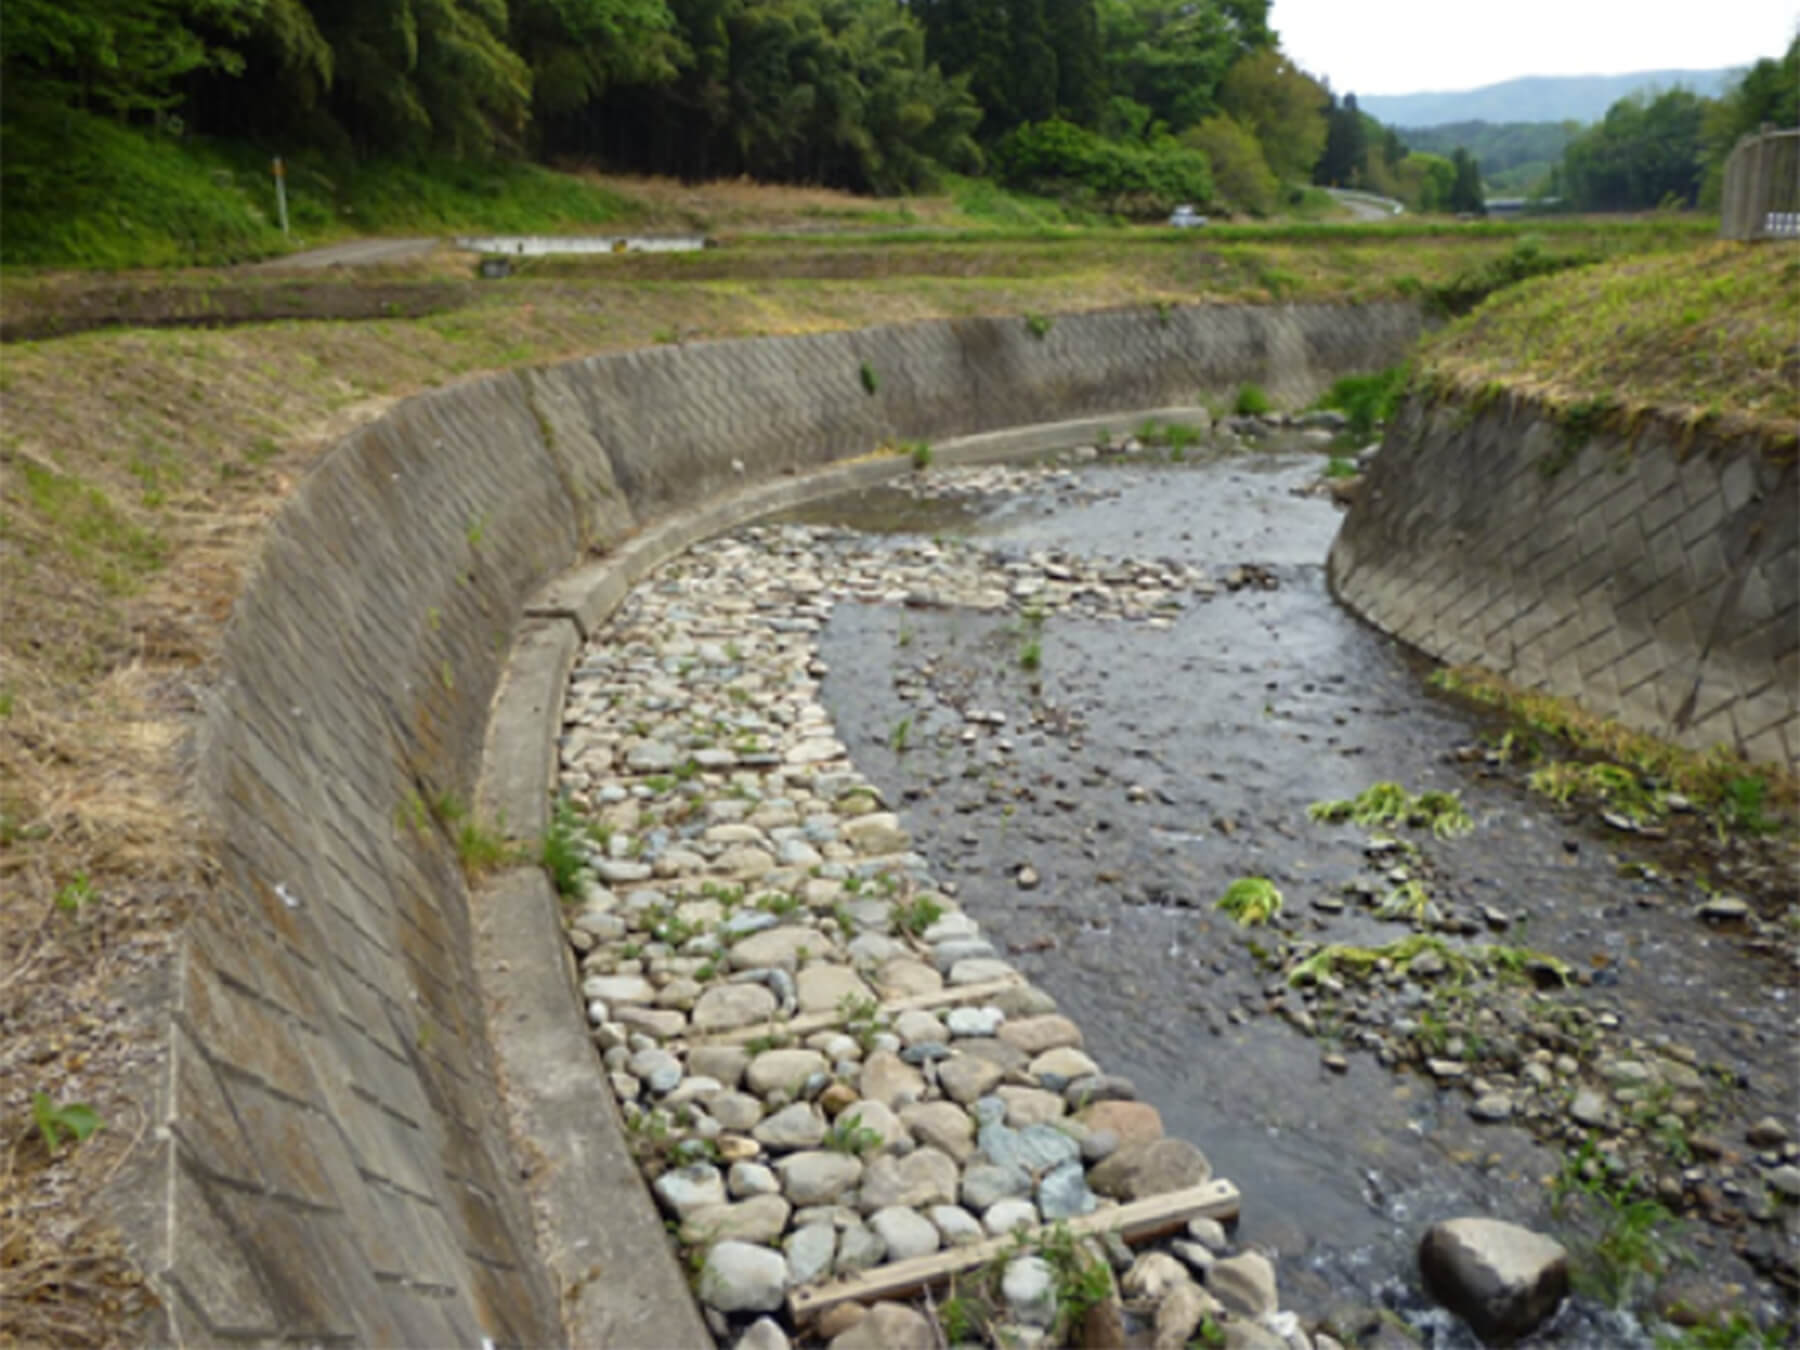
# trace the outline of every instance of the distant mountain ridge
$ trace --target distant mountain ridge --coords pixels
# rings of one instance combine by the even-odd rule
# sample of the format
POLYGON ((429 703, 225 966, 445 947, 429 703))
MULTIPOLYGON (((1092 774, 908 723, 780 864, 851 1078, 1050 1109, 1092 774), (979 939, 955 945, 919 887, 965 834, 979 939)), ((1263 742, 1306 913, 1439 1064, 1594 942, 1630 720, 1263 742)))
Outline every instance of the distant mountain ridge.
POLYGON ((1670 69, 1601 76, 1527 76, 1461 92, 1425 92, 1397 95, 1358 95, 1359 107, 1385 124, 1403 128, 1430 127, 1447 123, 1477 120, 1498 123, 1579 121, 1585 123, 1600 120, 1612 103, 1635 92, 1666 89, 1679 85, 1707 97, 1716 97, 1743 68, 1733 67, 1708 70, 1670 69))

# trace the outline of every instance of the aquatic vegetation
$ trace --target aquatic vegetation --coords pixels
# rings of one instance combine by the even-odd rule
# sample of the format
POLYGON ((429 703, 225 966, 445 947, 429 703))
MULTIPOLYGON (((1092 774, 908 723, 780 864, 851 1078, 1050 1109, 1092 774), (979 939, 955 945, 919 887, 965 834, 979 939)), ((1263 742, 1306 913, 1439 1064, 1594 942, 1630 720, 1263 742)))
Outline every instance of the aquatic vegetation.
POLYGON ((1458 793, 1434 790, 1415 795, 1397 782, 1383 781, 1374 784, 1353 798, 1316 802, 1307 807, 1310 819, 1327 823, 1353 822, 1365 826, 1404 824, 1417 827, 1429 827, 1436 836, 1443 838, 1467 833, 1474 827, 1458 793))
POLYGON ((1266 923, 1282 911, 1283 895, 1270 880, 1262 877, 1244 877, 1233 881, 1219 901, 1217 906, 1246 927, 1266 923))
POLYGON ((1364 978, 1384 960, 1402 969, 1427 950, 1436 953, 1454 973, 1461 974, 1469 968, 1468 958, 1441 939, 1424 934, 1416 934, 1379 947, 1362 947, 1349 944, 1329 944, 1300 962, 1288 974, 1289 985, 1315 983, 1326 977, 1342 973, 1359 979, 1364 978))
POLYGON ((1422 922, 1436 916, 1436 908, 1423 884, 1415 879, 1408 879, 1393 887, 1377 904, 1376 911, 1378 917, 1385 919, 1403 919, 1415 922, 1422 922))
POLYGON ((1559 805, 1566 805, 1577 796, 1591 797, 1636 824, 1643 825, 1666 815, 1669 809, 1666 792, 1649 786, 1631 769, 1612 763, 1581 763, 1570 761, 1557 761, 1533 772, 1527 780, 1531 789, 1550 798, 1559 805))

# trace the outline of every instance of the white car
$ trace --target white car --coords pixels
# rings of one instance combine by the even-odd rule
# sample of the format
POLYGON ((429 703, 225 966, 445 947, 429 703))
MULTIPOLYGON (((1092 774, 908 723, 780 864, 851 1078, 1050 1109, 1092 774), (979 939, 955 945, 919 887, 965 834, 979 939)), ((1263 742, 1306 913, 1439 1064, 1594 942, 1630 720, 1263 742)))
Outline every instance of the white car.
POLYGON ((1199 227, 1207 225, 1207 218, 1197 212, 1191 204, 1181 204, 1174 209, 1169 218, 1168 225, 1178 228, 1199 227))

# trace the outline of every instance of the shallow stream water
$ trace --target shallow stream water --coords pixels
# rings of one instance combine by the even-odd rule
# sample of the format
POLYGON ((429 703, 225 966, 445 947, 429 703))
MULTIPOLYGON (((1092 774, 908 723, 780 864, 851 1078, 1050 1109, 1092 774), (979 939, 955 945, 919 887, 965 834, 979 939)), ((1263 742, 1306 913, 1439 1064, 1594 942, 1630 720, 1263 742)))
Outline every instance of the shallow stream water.
MULTIPOLYGON (((1547 1184, 1566 1156, 1517 1125, 1474 1122, 1466 1094, 1345 1047, 1346 1069, 1326 1067, 1323 1043, 1269 1012, 1287 993, 1256 943, 1213 904, 1234 877, 1266 875, 1285 893, 1290 934, 1377 945, 1407 931, 1357 908, 1313 905, 1368 869, 1365 830, 1310 822, 1308 803, 1353 795, 1377 780, 1460 791, 1477 827, 1468 836, 1425 844, 1435 888, 1466 910, 1492 909, 1506 920, 1503 940, 1549 951, 1594 978, 1565 997, 1617 1017, 1621 1033, 1670 1040, 1739 1075, 1733 1123, 1772 1111, 1791 1116, 1793 971, 1697 923, 1681 883, 1621 875, 1634 843, 1583 822, 1448 753, 1494 730, 1474 711, 1425 689, 1425 664, 1333 603, 1322 564, 1340 515, 1329 499, 1301 494, 1323 466, 1319 454, 1257 452, 1175 464, 1090 464, 1027 492, 925 502, 888 488, 813 509, 802 518, 900 534, 969 534, 1021 558, 1040 551, 1197 564, 1243 585, 1190 601, 1166 627, 883 605, 839 604, 823 637, 824 697, 858 764, 890 795, 922 851, 994 939, 1079 1022, 1100 1062, 1123 1074, 1244 1193, 1240 1235, 1279 1254, 1285 1304, 1317 1317, 1352 1306, 1394 1308, 1438 1346, 1474 1344, 1417 1293, 1411 1248, 1434 1220, 1483 1213, 1560 1233, 1547 1184), (968 709, 1004 712, 998 734, 969 735, 968 709)), ((1543 1338, 1564 1345, 1650 1345, 1639 1324, 1585 1298, 1566 1310, 1543 1338)), ((1779 1301, 1719 1235, 1692 1246, 1703 1281, 1744 1287, 1747 1306, 1779 1301)))

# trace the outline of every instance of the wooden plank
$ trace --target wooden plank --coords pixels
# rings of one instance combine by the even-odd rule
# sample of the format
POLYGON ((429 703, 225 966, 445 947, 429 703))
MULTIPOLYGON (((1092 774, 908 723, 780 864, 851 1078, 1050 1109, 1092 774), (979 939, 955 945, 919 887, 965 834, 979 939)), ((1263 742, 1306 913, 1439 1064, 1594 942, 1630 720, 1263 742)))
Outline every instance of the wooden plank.
MULTIPOLYGON (((773 1021, 698 1037, 678 1039, 666 1043, 666 1048, 677 1051, 698 1046, 740 1044, 763 1037, 780 1036, 796 1039, 844 1025, 848 1019, 841 1010, 830 1009, 799 1016, 786 1021, 773 1021)), ((959 986, 948 986, 936 991, 882 1003, 878 1009, 890 1022, 901 1013, 915 1009, 928 1010, 987 999, 1026 984, 1023 975, 1015 974, 989 981, 959 986)))
POLYGON ((830 1284, 804 1286, 790 1293, 789 1308, 797 1326, 804 1326, 827 1309, 846 1302, 867 1302, 903 1296, 1018 1250, 1021 1235, 1028 1246, 1048 1231, 1061 1226, 1077 1238, 1113 1231, 1130 1243, 1147 1241, 1177 1229, 1196 1217, 1231 1219, 1239 1213, 1239 1193, 1231 1181, 1215 1179, 1201 1185, 1148 1198, 1051 1225, 1019 1230, 1012 1234, 879 1267, 830 1284))

